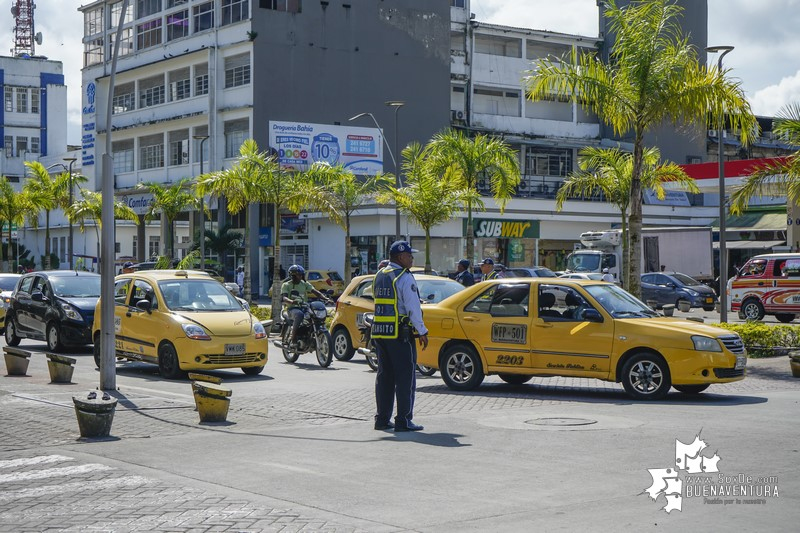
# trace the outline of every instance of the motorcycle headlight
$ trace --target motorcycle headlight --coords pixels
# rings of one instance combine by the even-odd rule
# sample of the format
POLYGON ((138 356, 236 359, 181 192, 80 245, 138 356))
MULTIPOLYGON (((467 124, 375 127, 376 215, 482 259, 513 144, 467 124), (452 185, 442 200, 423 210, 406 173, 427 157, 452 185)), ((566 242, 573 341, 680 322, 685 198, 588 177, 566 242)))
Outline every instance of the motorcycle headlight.
POLYGON ((315 309, 313 312, 316 318, 321 319, 325 319, 327 316, 327 310, 325 309, 315 309))
POLYGON ((265 329, 261 323, 259 322, 254 322, 253 330, 254 336, 255 334, 255 339, 261 339, 266 337, 267 335, 265 329))
POLYGON ((207 333, 204 328, 196 324, 181 324, 182 329, 187 336, 189 338, 197 340, 211 340, 211 337, 207 333))
POLYGON ((717 352, 721 352, 722 348, 720 344, 717 339, 703 336, 692 336, 691 338, 694 344, 694 348, 698 351, 717 352))
POLYGON ((80 321, 84 321, 77 308, 65 302, 61 302, 60 305, 62 310, 67 318, 71 320, 80 321))

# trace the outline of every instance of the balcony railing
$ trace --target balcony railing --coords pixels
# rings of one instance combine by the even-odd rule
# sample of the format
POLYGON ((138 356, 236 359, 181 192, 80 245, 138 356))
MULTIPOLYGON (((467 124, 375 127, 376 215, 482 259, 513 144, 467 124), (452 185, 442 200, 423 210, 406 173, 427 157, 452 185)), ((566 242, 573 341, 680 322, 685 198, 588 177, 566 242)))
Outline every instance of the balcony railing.
MULTIPOLYGON (((522 175, 519 187, 514 195, 517 198, 549 199, 554 200, 558 191, 564 183, 564 177, 558 176, 550 176, 522 175)), ((607 201, 603 193, 598 190, 596 194, 588 195, 576 195, 570 196, 569 200, 603 202, 607 201)), ((478 191, 485 196, 491 196, 491 190, 487 180, 478 180, 478 191)))

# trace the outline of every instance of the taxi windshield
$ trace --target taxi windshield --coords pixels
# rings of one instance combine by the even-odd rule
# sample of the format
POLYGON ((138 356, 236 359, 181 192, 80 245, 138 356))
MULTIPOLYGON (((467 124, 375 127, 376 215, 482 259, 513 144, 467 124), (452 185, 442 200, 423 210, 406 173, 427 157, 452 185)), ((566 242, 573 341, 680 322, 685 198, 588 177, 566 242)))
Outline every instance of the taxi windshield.
POLYGON ((613 318, 638 318, 655 317, 659 315, 642 302, 626 291, 614 285, 608 284, 601 285, 588 285, 583 287, 613 318))
POLYGON ((220 283, 211 279, 170 279, 157 282, 168 310, 177 311, 216 312, 227 312, 242 311, 243 307, 233 295, 220 283))
POLYGON ((100 296, 100 276, 54 276, 49 279, 54 295, 67 298, 87 298, 100 296))
POLYGON ((419 292, 420 300, 424 303, 437 303, 454 294, 462 290, 464 286, 453 280, 443 278, 434 280, 424 279, 416 279, 419 292))

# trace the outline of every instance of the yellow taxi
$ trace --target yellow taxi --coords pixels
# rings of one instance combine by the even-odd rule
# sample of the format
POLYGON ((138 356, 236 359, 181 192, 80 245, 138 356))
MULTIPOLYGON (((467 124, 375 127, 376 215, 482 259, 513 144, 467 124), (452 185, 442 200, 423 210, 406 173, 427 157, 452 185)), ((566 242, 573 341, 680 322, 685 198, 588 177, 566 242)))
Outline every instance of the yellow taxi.
POLYGON ((12 295, 21 276, 20 274, 7 274, 0 274, 0 299, 3 299, 0 303, 0 333, 3 333, 5 329, 5 322, 7 310, 10 303, 11 295, 12 295))
MULTIPOLYGON (((339 360, 350 360, 353 356, 356 349, 363 346, 359 329, 363 324, 364 313, 374 313, 374 302, 372 288, 375 275, 356 276, 347 287, 337 301, 336 308, 330 327, 333 343, 334 356, 339 360)), ((451 279, 414 273, 422 303, 436 303, 464 289, 461 284, 451 279)))
MULTIPOLYGON (((267 334, 262 324, 220 283, 204 272, 187 270, 145 270, 116 276, 114 291, 115 304, 114 319, 116 354, 117 359, 146 362, 158 365, 161 376, 171 379, 182 377, 185 371, 241 368, 245 374, 254 375, 261 373, 267 361, 267 334)), ((100 364, 100 310, 98 301, 93 329, 95 363, 100 364)))
POLYGON ((446 385, 455 390, 470 390, 479 386, 486 375, 495 374, 508 383, 521 385, 535 376, 563 376, 592 378, 621 383, 628 394, 639 401, 663 399, 672 386, 681 393, 698 394, 712 384, 738 381, 745 377, 746 351, 739 335, 723 329, 681 319, 661 317, 636 298, 616 285, 599 281, 546 278, 517 278, 482 282, 424 309, 424 320, 429 332, 429 347, 418 351, 418 364, 438 368, 446 385))
POLYGON ((333 299, 338 298, 342 293, 345 287, 344 281, 337 271, 331 270, 306 270, 306 280, 317 290, 333 299))

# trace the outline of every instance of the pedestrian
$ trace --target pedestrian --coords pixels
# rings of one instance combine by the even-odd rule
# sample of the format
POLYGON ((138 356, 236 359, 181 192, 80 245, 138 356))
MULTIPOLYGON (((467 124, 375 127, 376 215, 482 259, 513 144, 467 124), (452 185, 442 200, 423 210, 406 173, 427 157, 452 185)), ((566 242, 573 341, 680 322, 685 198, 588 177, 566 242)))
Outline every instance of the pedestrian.
POLYGON ((132 273, 134 272, 134 266, 132 262, 128 261, 123 264, 122 271, 123 274, 132 273))
POLYGON ((609 282, 614 282, 614 277, 609 271, 609 267, 608 269, 607 267, 602 269, 603 276, 602 277, 602 281, 609 282))
POLYGON ((661 266, 660 264, 660 270, 661 272, 665 272, 666 270, 666 266, 662 264, 661 266))
POLYGON ((480 269, 482 274, 481 281, 485 281, 493 279, 497 279, 499 277, 499 273, 494 270, 494 260, 490 258, 485 258, 480 265, 480 269))
POLYGON ((414 276, 409 270, 413 264, 413 253, 418 252, 406 241, 395 241, 390 248, 390 264, 376 274, 373 286, 375 305, 374 319, 371 334, 374 341, 378 358, 378 367, 375 389, 377 411, 375 416, 374 430, 393 430, 398 432, 423 430, 423 426, 412 422, 415 396, 417 351, 414 336, 416 330, 423 350, 428 347, 427 329, 423 322, 419 295, 414 276), (397 410, 393 425, 391 420, 396 396, 397 410))
POLYGON ((457 267, 457 273, 454 279, 465 287, 473 286, 474 282, 474 278, 470 270, 470 263, 468 259, 463 259, 458 262, 457 267))
POLYGON ((243 266, 239 266, 237 270, 236 278, 236 282, 239 287, 239 297, 243 297, 244 275, 244 270, 243 266))

